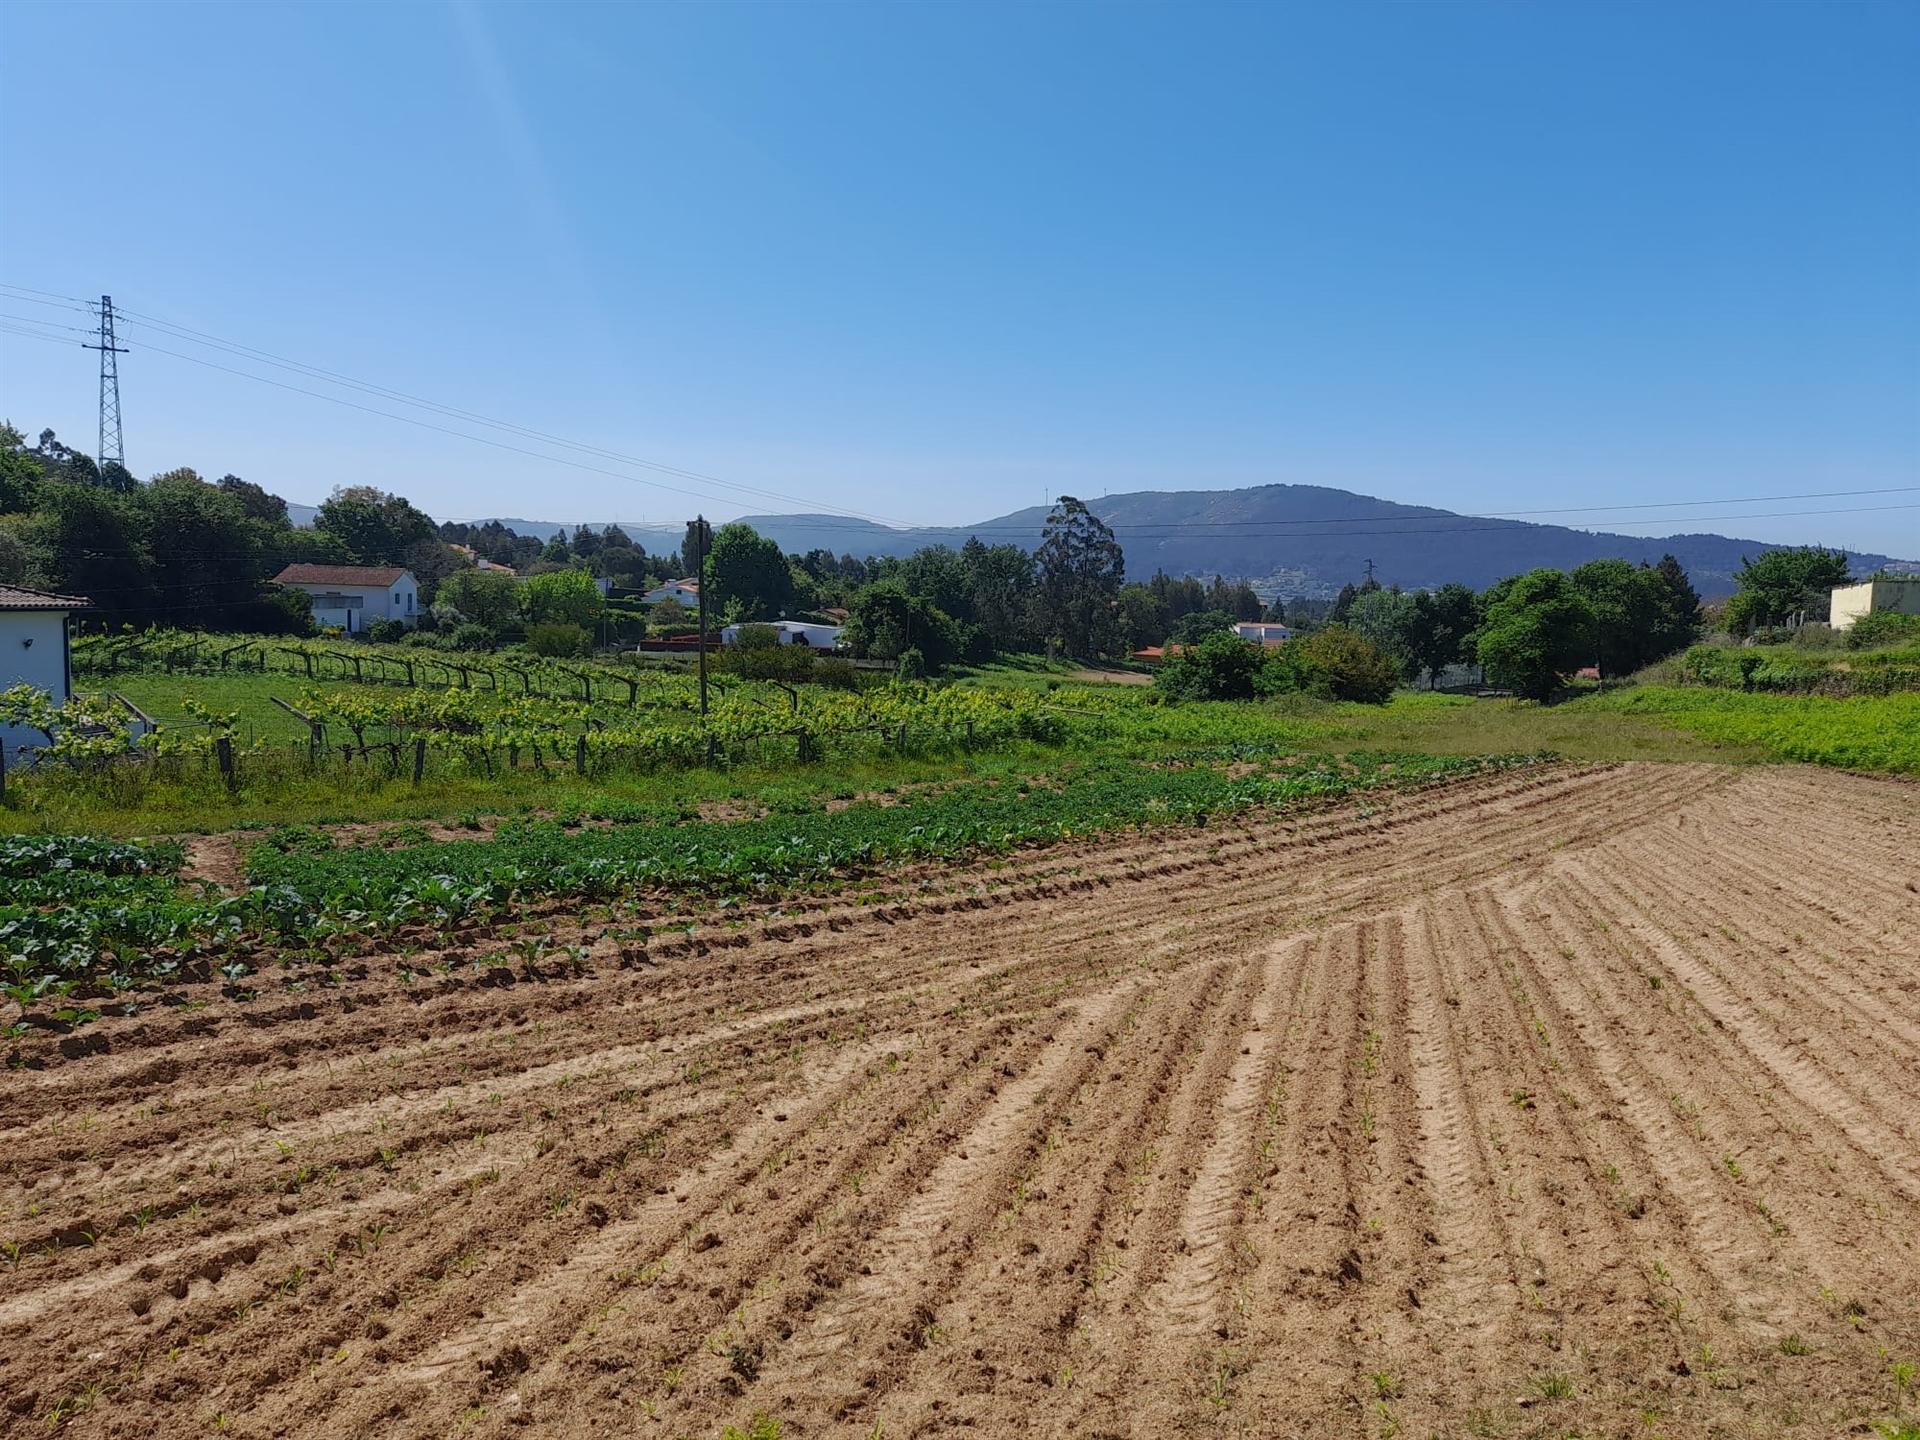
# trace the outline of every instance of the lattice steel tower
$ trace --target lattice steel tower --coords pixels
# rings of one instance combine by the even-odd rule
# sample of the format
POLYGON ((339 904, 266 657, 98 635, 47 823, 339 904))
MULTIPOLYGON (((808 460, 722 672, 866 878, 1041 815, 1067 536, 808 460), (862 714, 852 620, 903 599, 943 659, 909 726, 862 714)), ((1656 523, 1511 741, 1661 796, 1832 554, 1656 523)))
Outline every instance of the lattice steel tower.
POLYGON ((98 341, 86 347, 101 351, 99 397, 99 433, 97 462, 103 470, 110 460, 125 469, 116 355, 127 351, 116 344, 111 296, 103 295, 97 308, 99 322, 98 341))

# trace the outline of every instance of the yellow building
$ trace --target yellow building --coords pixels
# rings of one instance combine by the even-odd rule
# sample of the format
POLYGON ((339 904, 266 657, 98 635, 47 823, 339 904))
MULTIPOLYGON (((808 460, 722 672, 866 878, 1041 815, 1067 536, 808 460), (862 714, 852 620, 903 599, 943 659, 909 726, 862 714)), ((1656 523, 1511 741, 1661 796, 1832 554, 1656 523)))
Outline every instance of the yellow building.
POLYGON ((1889 612, 1907 615, 1920 615, 1920 578, 1906 579, 1877 579, 1834 589, 1831 593, 1830 625, 1836 630, 1849 628, 1864 615, 1875 612, 1889 612))

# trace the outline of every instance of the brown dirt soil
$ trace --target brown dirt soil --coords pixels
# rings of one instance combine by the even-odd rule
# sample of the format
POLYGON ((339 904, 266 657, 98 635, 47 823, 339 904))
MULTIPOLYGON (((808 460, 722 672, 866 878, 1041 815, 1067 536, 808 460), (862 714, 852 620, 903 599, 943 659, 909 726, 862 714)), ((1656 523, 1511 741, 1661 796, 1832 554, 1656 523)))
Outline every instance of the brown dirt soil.
POLYGON ((401 984, 393 957, 371 953, 335 987, 105 1021, 0 1078, 0 1237, 24 1247, 0 1272, 0 1434, 107 1436, 701 1436, 772 1415, 787 1436, 1842 1436, 1916 1405, 1894 1368, 1920 1354, 1920 787, 1818 770, 1623 766, 1515 772, 1299 818, 1142 836, 899 880, 884 897, 705 919, 618 955, 597 943, 591 975, 533 980, 463 970, 401 984))

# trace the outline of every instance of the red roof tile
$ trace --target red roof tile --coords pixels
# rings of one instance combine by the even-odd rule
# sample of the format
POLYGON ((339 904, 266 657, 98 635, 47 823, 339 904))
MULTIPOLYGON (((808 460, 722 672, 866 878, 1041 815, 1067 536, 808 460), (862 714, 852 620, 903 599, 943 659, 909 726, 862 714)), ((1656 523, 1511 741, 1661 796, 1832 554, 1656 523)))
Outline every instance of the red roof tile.
POLYGON ((72 596, 7 585, 0 585, 0 610, 71 610, 91 607, 92 602, 86 597, 72 596))
POLYGON ((322 585, 387 586, 410 572, 403 566, 364 566, 297 563, 286 567, 274 577, 275 583, 296 586, 322 585))

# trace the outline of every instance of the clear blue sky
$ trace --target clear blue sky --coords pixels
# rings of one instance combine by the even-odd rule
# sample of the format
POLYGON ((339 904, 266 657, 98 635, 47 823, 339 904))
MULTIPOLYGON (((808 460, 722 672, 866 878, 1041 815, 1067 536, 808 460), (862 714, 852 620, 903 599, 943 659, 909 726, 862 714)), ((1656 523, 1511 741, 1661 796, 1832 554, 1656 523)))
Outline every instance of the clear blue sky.
MULTIPOLYGON (((0 5, 1 281, 117 303, 278 354, 565 436, 832 506, 913 521, 970 522, 1067 492, 1312 482, 1471 511, 1920 485, 1920 4, 1262 5, 40 5, 0 5)), ((129 327, 122 376, 128 457, 137 474, 186 463, 314 502, 341 481, 399 488, 435 514, 656 519, 799 507, 787 502, 700 500, 471 444, 143 351, 142 341, 295 378, 129 327)), ((94 448, 94 356, 0 334, 0 414, 94 448)), ((1700 526, 1780 540, 1819 539, 1920 557, 1920 510, 1700 526)), ((0 312, 84 325, 86 317, 9 299, 0 312)))

